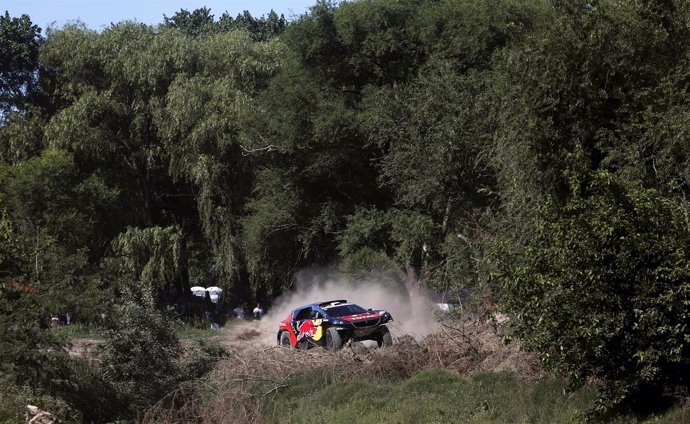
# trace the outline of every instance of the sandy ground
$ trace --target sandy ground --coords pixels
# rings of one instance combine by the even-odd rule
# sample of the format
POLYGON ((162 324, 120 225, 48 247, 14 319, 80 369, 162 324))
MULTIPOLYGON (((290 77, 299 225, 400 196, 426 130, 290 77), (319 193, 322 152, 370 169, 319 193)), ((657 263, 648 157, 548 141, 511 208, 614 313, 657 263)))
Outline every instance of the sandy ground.
MULTIPOLYGON (((279 320, 273 320, 268 317, 260 321, 252 321, 234 322, 219 331, 223 333, 220 333, 217 340, 229 349, 243 351, 250 347, 254 349, 259 348, 277 346, 277 333, 279 324, 279 320)), ((408 335, 401 326, 400 324, 394 321, 386 324, 395 339, 408 335)), ((375 341, 355 342, 355 348, 374 348, 377 346, 375 341)))
MULTIPOLYGON (((275 339, 277 332, 278 323, 273 323, 266 321, 246 321, 234 320, 228 322, 228 325, 217 330, 216 334, 206 339, 206 341, 213 342, 217 342, 229 349, 236 352, 263 346, 267 347, 276 345, 275 339)), ((101 348, 105 340, 96 338, 76 338, 71 340, 67 349, 70 356, 94 359, 98 357, 100 348, 101 348)), ((182 346, 190 346, 196 343, 196 339, 181 339, 182 346)))
POLYGON ((104 342, 104 339, 82 338, 76 338, 71 340, 67 348, 69 355, 73 357, 79 357, 93 359, 97 358, 100 348, 104 342))

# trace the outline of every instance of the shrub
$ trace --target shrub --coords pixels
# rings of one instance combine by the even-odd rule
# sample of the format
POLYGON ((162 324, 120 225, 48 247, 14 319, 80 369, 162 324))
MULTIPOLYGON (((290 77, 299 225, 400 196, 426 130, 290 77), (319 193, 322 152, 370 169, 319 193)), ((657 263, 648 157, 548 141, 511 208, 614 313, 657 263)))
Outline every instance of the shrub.
POLYGON ((112 327, 107 333, 104 345, 101 367, 105 379, 113 384, 128 400, 133 409, 137 410, 146 407, 164 396, 178 382, 181 372, 178 360, 182 351, 181 346, 175 332, 173 322, 166 314, 162 314, 153 307, 153 300, 144 296, 145 300, 141 303, 129 300, 116 309, 116 319, 112 320, 112 327))
POLYGON ((602 411, 640 397, 646 393, 661 393, 662 389, 688 383, 684 379, 690 369, 690 259, 687 248, 690 243, 690 224, 686 206, 678 201, 666 199, 654 190, 642 188, 640 184, 626 182, 606 172, 599 172, 571 185, 571 196, 557 219, 542 224, 534 241, 517 256, 509 249, 494 251, 494 260, 503 265, 499 278, 503 279, 505 308, 512 314, 515 329, 529 347, 539 352, 543 362, 567 373, 578 383, 592 378, 606 383, 596 407, 602 411))

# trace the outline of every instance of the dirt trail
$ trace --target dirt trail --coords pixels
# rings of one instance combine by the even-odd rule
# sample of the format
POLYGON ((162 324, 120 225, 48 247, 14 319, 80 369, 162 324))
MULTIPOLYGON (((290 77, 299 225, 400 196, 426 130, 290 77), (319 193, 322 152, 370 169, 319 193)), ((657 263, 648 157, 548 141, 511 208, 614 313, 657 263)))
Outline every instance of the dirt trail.
MULTIPOLYGON (((260 321, 231 321, 230 324, 221 330, 222 334, 219 335, 217 340, 224 346, 229 349, 236 352, 243 352, 249 350, 263 349, 268 347, 277 346, 277 333, 279 321, 271 319, 271 314, 260 321)), ((387 324, 388 327, 395 339, 402 339, 406 337, 410 337, 400 323, 394 321, 387 324)), ((377 345, 374 341, 354 342, 354 349, 366 349, 373 348, 377 345)))
MULTIPOLYGON (((276 345, 275 341, 271 337, 271 326, 266 320, 262 321, 246 321, 232 320, 222 330, 218 340, 222 345, 234 351, 243 351, 250 347, 265 346, 276 345)), ((275 326, 277 329, 277 322, 275 326)))
MULTIPOLYGON (((388 324, 393 336, 394 346, 388 349, 378 349, 375 342, 358 342, 344 347, 341 352, 330 353, 323 349, 312 349, 304 353, 314 359, 335 355, 348 357, 359 363, 365 362, 401 360, 400 367, 418 370, 437 367, 452 369, 463 375, 472 375, 479 372, 496 371, 512 371, 525 376, 541 375, 542 369, 535 355, 522 351, 520 344, 516 342, 505 345, 495 322, 478 320, 471 322, 450 324, 440 324, 437 331, 422 338, 416 339, 406 332, 404 326, 395 322, 388 324)), ((277 346, 276 337, 278 323, 265 319, 261 321, 250 321, 234 323, 224 329, 218 340, 237 358, 261 361, 256 355, 265 355, 266 359, 280 357, 289 363, 293 361, 300 362, 299 354, 292 349, 282 349, 277 346)))
MULTIPOLYGON (((268 347, 271 343, 269 328, 273 327, 268 322, 254 321, 243 321, 235 320, 229 322, 226 326, 221 328, 215 332, 215 334, 205 339, 208 342, 216 342, 234 352, 243 352, 250 348, 254 349, 261 346, 268 347)), ((105 340, 102 338, 72 338, 66 349, 70 356, 83 358, 93 360, 97 360, 105 340)), ((181 340, 182 346, 191 346, 197 344, 197 339, 193 338, 189 339, 183 338, 181 340)))

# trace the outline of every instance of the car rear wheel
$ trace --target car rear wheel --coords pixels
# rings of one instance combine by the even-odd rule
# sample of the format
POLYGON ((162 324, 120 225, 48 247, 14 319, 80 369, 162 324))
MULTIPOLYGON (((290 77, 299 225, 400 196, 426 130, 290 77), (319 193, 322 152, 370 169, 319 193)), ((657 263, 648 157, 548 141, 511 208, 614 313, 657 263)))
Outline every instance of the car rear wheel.
POLYGON ((392 346, 393 342, 392 340, 392 336, 389 330, 386 326, 382 326, 379 330, 379 333, 376 340, 379 347, 387 347, 392 346))
POLYGON ((290 337, 287 331, 283 331, 280 335, 279 344, 282 347, 291 347, 290 337))
POLYGON ((326 331, 326 346, 327 350, 331 351, 335 351, 341 348, 342 344, 342 339, 336 328, 330 326, 326 331))

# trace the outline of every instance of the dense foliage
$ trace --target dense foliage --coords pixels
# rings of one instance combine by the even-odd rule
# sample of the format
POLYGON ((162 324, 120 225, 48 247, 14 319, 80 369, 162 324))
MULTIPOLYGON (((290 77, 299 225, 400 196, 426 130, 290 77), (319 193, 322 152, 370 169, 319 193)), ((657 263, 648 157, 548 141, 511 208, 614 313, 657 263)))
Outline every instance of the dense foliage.
POLYGON ((542 361, 568 373, 576 383, 593 377, 608 382, 598 405, 602 410, 628 399, 653 395, 669 388, 687 385, 689 351, 687 321, 690 290, 690 264, 687 260, 685 250, 690 240, 690 222, 685 204, 662 196, 656 190, 642 188, 638 181, 626 181, 606 171, 599 171, 581 181, 574 182, 572 195, 556 219, 539 226, 533 239, 521 253, 525 259, 513 263, 497 260, 510 268, 506 276, 506 308, 520 312, 515 328, 526 337, 529 347, 540 352, 542 361))
POLYGON ((166 343, 157 344, 162 364, 177 353, 174 335, 154 333, 167 324, 150 311, 171 289, 184 293, 191 285, 222 286, 231 304, 279 295, 291 286, 296 272, 305 266, 338 266, 348 275, 391 270, 409 285, 423 284, 450 295, 489 293, 511 318, 511 328, 549 364, 580 382, 593 379, 602 383, 601 410, 624 404, 647 393, 665 394, 686 386, 690 352, 689 157, 690 5, 687 1, 431 0, 360 0, 339 4, 319 0, 308 13, 289 22, 273 13, 257 19, 249 14, 213 16, 210 9, 182 10, 155 27, 131 22, 116 23, 98 32, 77 24, 50 29, 44 38, 28 17, 0 16, 0 324, 0 369, 17 385, 29 385, 38 392, 59 393, 52 381, 72 372, 52 366, 55 340, 39 326, 44 316, 69 311, 77 321, 94 322, 105 314, 153 323, 147 334, 127 336, 127 327, 114 328, 106 364, 110 387, 133 387, 141 380, 144 400, 151 402, 182 376, 130 372, 143 365, 129 357, 118 370, 111 359, 135 349, 125 343, 160 336, 166 343), (151 293, 151 304, 135 306, 124 299, 134 293, 151 293))
POLYGON ((37 25, 33 25, 29 17, 25 15, 18 18, 12 18, 7 11, 0 17, 0 124, 4 121, 8 114, 24 110, 31 98, 36 80, 36 70, 38 66, 38 58, 41 39, 40 34, 41 30, 37 25))

